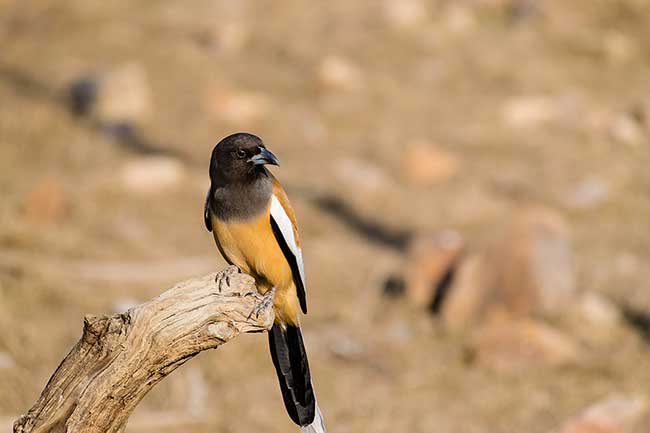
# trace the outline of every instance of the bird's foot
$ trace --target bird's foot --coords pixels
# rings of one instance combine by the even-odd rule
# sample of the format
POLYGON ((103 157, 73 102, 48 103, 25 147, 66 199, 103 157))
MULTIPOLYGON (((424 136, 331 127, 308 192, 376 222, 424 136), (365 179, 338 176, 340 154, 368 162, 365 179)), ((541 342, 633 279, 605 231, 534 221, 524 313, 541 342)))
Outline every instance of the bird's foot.
POLYGON ((250 319, 255 314, 255 318, 259 318, 259 315, 267 309, 273 304, 274 295, 276 290, 274 286, 273 288, 263 295, 261 302, 255 306, 247 318, 250 319))
MULTIPOLYGON (((230 285, 230 277, 231 273, 227 270, 226 272, 222 272, 218 273, 215 277, 215 283, 217 284, 219 293, 223 292, 222 291, 222 287, 224 283, 228 288, 230 285)), ((238 267, 236 267, 238 275, 242 273, 242 270, 238 267)))
POLYGON ((218 292, 222 294, 223 287, 225 283, 226 288, 230 286, 230 276, 226 273, 219 273, 215 278, 215 283, 217 284, 218 292))

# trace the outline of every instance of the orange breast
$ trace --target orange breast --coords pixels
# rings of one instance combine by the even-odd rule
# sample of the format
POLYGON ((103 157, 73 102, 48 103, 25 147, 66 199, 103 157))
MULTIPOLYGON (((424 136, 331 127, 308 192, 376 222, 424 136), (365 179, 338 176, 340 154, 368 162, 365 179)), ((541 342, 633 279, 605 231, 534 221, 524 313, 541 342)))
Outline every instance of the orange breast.
POLYGON ((263 213, 259 216, 245 222, 223 221, 211 214, 211 219, 215 241, 225 259, 256 279, 258 290, 264 294, 273 287, 277 287, 274 299, 274 305, 276 312, 276 321, 297 324, 298 312, 298 302, 291 269, 276 239, 270 224, 269 211, 263 213))

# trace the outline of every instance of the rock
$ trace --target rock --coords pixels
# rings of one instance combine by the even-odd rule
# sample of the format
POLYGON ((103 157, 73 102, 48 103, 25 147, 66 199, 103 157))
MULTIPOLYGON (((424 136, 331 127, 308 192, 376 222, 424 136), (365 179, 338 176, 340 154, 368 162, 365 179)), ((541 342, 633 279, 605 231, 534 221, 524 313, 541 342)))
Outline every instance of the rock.
POLYGON ((382 294, 389 298, 397 298, 403 296, 405 293, 405 283, 404 278, 400 275, 395 274, 388 276, 383 285, 382 294))
POLYGON ((643 126, 638 119, 633 116, 629 113, 622 113, 615 117, 610 127, 610 135, 617 141, 623 144, 631 146, 637 146, 649 140, 644 131, 643 126))
POLYGON ((390 325, 386 331, 385 336, 391 343, 395 343, 402 344, 406 343, 413 337, 413 332, 409 326, 407 320, 394 320, 390 325))
POLYGON ((581 181, 566 194, 565 201, 569 207, 580 209, 587 209, 596 207, 604 203, 609 198, 610 194, 609 185, 601 177, 591 176, 581 181))
POLYGON ((534 16, 541 15, 543 11, 542 6, 543 2, 536 0, 513 0, 509 6, 508 10, 510 18, 514 21, 520 20, 534 16))
POLYGON ((389 24, 398 29, 411 29, 424 23, 428 17, 428 12, 425 4, 420 0, 402 0, 400 1, 388 0, 383 1, 383 9, 385 17, 389 24))
POLYGON ((32 222, 45 223, 54 223, 59 222, 69 216, 71 209, 70 200, 62 185, 57 179, 50 177, 46 177, 40 179, 33 188, 27 195, 24 202, 24 215, 26 219, 32 222))
POLYGON ((569 419, 558 429, 551 431, 553 433, 632 433, 634 428, 648 410, 648 404, 646 398, 636 395, 630 395, 612 394, 606 398, 588 407, 581 413, 569 419))
POLYGON ((479 254, 472 254, 460 261, 446 300, 442 306, 441 317, 446 329, 451 332, 459 332, 464 331, 482 320, 491 299, 492 271, 486 266, 486 262, 483 256, 479 254))
POLYGON ((139 63, 129 63, 112 70, 100 76, 99 86, 96 92, 96 102, 94 112, 104 123, 125 122, 137 122, 143 119, 151 112, 151 92, 145 70, 139 63))
POLYGON ((166 190, 177 185, 182 182, 185 176, 185 168, 181 162, 174 158, 157 156, 158 157, 144 157, 132 160, 128 162, 122 167, 120 176, 123 187, 130 192, 138 194, 144 194, 155 193, 166 190))
POLYGON ((623 329, 623 313, 621 309, 611 301, 605 297, 595 292, 584 292, 577 301, 571 313, 567 315, 565 321, 571 325, 572 333, 586 343, 590 343, 596 345, 600 345, 613 342, 617 342, 623 329))
POLYGON ((599 328, 607 330, 616 327, 622 323, 622 315, 620 310, 613 302, 601 295, 595 292, 586 292, 580 298, 577 304, 576 312, 576 316, 582 323, 585 327, 594 328, 599 328))
POLYGON ((12 368, 16 365, 14 358, 8 353, 6 352, 0 352, 0 370, 12 368))
POLYGON ((365 350, 360 342, 350 336, 344 335, 340 335, 339 337, 330 342, 329 348, 331 353, 338 358, 348 361, 358 361, 364 356, 365 350))
POLYGON ((618 63, 627 61, 634 57, 638 53, 638 48, 634 40, 623 33, 616 31, 605 32, 603 39, 603 50, 608 60, 618 63))
MULTIPOLYGON (((432 252, 427 255, 420 253, 422 259, 409 258, 414 270, 409 270, 413 281, 406 283, 407 294, 419 304, 425 303, 427 290, 432 290, 425 280, 439 278, 440 270, 433 266, 441 267, 455 265, 453 276, 440 310, 442 321, 447 330, 453 332, 464 332, 483 322, 495 311, 506 311, 514 317, 526 317, 535 316, 556 319, 560 319, 576 308, 578 297, 567 223, 561 215, 551 210, 537 207, 528 207, 516 211, 508 225, 497 234, 485 251, 470 254, 455 262, 455 256, 438 253, 439 257, 432 252)), ((411 257, 418 255, 411 253, 411 257)))
POLYGON ((527 207, 516 211, 506 231, 495 241, 486 256, 488 268, 493 270, 494 274, 493 302, 503 306, 513 314, 524 315, 536 314, 552 318, 559 317, 575 302, 578 294, 568 224, 562 215, 553 210, 539 207, 527 207))
POLYGON ((413 185, 426 186, 447 180, 456 174, 459 168, 459 161, 455 156, 444 150, 430 143, 423 141, 417 141, 408 145, 402 154, 401 165, 401 171, 407 181, 413 185))
POLYGON ((617 255, 615 259, 615 270, 620 276, 629 277, 634 275, 638 272, 641 267, 641 261, 638 256, 628 252, 624 252, 617 255))
POLYGON ((477 0, 476 2, 480 7, 501 10, 506 10, 512 6, 513 0, 477 0))
POLYGON ((505 102, 501 109, 501 116, 504 122, 507 126, 519 128, 529 128, 542 126, 557 117, 557 104, 555 100, 549 97, 543 96, 527 96, 512 99, 505 102))
POLYGON ((439 291, 447 289, 442 284, 445 277, 449 277, 464 248, 464 241, 456 231, 446 230, 435 235, 416 237, 409 245, 406 258, 405 273, 405 280, 406 296, 413 305, 429 308, 434 307, 434 302, 437 296, 440 303, 444 294, 439 291))
POLYGON ((377 165, 365 160, 357 159, 348 158, 337 161, 334 171, 336 176, 347 184, 353 185, 361 190, 376 191, 380 188, 388 183, 388 179, 386 173, 377 165))
POLYGON ((535 319, 527 318, 518 318, 501 311, 493 311, 487 321, 479 327, 471 334, 467 347, 468 353, 471 359, 486 367, 505 372, 515 372, 537 367, 553 367, 573 364, 578 362, 581 356, 581 348, 576 341, 556 328, 535 319))
POLYGON ((247 125, 260 120, 267 115, 271 104, 268 96, 260 92, 248 91, 243 91, 217 86, 208 92, 207 110, 220 119, 239 125, 247 125))
POLYGON ((215 26, 211 28, 199 30, 196 34, 196 40, 202 47, 230 53, 235 53, 241 51, 249 40, 250 36, 248 28, 241 22, 234 20, 228 21, 221 21, 215 26))
POLYGON ((97 95, 99 87, 99 81, 96 76, 89 74, 90 75, 80 77, 75 80, 68 86, 67 93, 67 101, 69 110, 74 114, 78 116, 84 116, 91 113, 97 101, 97 95))
POLYGON ((324 58, 321 62, 318 69, 318 81, 321 87, 329 90, 350 91, 359 90, 363 84, 363 79, 361 71, 358 67, 348 60, 339 56, 330 55, 324 58))
POLYGON ((443 20, 445 26, 448 31, 454 34, 458 34, 458 35, 467 33, 475 29, 476 25, 476 19, 474 11, 471 7, 465 4, 457 2, 450 2, 444 13, 443 20))

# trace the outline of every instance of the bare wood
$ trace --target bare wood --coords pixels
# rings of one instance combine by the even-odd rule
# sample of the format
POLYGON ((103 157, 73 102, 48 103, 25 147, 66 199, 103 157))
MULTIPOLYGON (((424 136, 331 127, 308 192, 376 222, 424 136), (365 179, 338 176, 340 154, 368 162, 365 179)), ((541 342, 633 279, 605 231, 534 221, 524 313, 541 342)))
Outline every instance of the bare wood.
POLYGON ((14 433, 102 433, 123 432, 131 412, 152 387, 182 364, 203 350, 216 348, 244 332, 258 332, 270 329, 273 322, 272 308, 263 309, 258 316, 250 313, 260 304, 261 298, 250 276, 238 273, 236 267, 230 267, 221 272, 182 282, 152 300, 123 313, 110 316, 85 316, 82 337, 58 367, 34 406, 14 423, 14 433))

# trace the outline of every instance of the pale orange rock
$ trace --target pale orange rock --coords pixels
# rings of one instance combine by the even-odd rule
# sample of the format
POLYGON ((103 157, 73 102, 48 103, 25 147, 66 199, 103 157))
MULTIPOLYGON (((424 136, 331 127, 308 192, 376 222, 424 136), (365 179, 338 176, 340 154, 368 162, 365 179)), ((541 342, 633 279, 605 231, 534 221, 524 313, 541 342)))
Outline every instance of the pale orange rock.
POLYGON ((561 214, 553 210, 540 207, 526 207, 516 211, 505 231, 492 246, 487 253, 488 266, 494 271, 494 302, 503 306, 512 313, 524 316, 534 314, 550 317, 558 317, 576 302, 578 293, 568 224, 561 214))
POLYGON ((507 126, 521 128, 530 128, 539 127, 555 119, 558 115, 558 108, 557 101, 553 98, 546 96, 521 96, 505 101, 501 109, 501 116, 504 122, 507 126))
POLYGON ((435 297, 440 284, 459 258, 463 250, 464 242, 461 236, 456 232, 450 230, 431 236, 424 236, 416 238, 410 245, 407 254, 405 274, 406 292, 407 297, 412 304, 422 307, 430 307, 435 297))
POLYGON ((176 159, 168 157, 155 156, 157 157, 148 157, 134 158, 123 165, 120 174, 120 179, 124 188, 131 193, 140 194, 147 194, 160 192, 176 186, 184 180, 186 175, 186 171, 184 165, 176 159))
POLYGON ((395 28, 404 29, 411 29, 421 25, 427 21, 429 13, 425 4, 422 0, 402 0, 400 1, 388 0, 383 1, 383 9, 384 15, 388 23, 395 28))
POLYGON ((633 429, 648 411, 648 404, 646 398, 639 396, 632 396, 626 395, 614 394, 588 407, 581 413, 567 420, 560 428, 553 431, 552 433, 630 433, 634 431, 633 429))
POLYGON ((270 98, 265 94, 259 92, 229 88, 225 86, 216 85, 207 92, 206 108, 211 114, 220 119, 238 125, 248 125, 254 122, 259 121, 266 117, 270 108, 270 98))
POLYGON ((27 195, 24 202, 24 212, 25 218, 31 221, 41 223, 47 223, 58 222, 68 216, 71 208, 69 199, 62 185, 57 179, 50 177, 45 177, 40 180, 27 195))
POLYGON ((343 57, 335 55, 331 55, 323 58, 318 68, 317 75, 319 85, 325 89, 334 90, 351 91, 360 89, 363 85, 363 75, 360 68, 349 60, 343 57))
POLYGON ((492 287, 491 270, 486 266, 486 262, 483 256, 479 254, 473 254, 464 258, 458 266, 449 292, 441 310, 441 317, 445 327, 448 331, 457 332, 465 330, 481 320, 490 301, 492 287))
POLYGON ((552 367, 577 363, 581 356, 581 347, 573 338, 556 328, 536 319, 516 317, 511 315, 506 312, 493 310, 486 322, 477 327, 470 337, 468 349, 472 359, 484 366, 506 372, 520 371, 533 367, 547 366, 552 367))
POLYGON ((132 62, 117 67, 109 71, 101 77, 100 85, 98 91, 95 113, 103 122, 138 122, 150 115, 152 103, 151 92, 148 78, 144 68, 140 63, 132 62))
POLYGON ((402 155, 401 168, 403 175, 408 182, 414 185, 425 186, 439 182, 446 181, 457 173, 460 167, 460 162, 458 158, 449 152, 426 141, 415 141, 407 146, 402 155))

